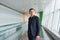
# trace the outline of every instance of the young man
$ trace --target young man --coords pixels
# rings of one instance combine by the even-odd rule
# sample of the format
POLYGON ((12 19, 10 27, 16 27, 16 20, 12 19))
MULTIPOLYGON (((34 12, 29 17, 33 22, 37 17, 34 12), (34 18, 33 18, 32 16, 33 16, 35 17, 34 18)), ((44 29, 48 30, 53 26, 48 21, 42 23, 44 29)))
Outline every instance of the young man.
POLYGON ((38 17, 36 16, 35 15, 35 9, 34 8, 30 8, 29 11, 30 16, 28 20, 28 39, 31 40, 39 40, 40 36, 40 22, 38 17))

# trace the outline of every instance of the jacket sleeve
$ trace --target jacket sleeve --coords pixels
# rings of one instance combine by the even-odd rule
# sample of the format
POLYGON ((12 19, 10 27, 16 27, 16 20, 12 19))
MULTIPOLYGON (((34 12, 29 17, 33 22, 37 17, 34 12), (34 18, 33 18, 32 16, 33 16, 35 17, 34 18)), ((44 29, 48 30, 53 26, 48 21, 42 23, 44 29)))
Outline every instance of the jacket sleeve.
POLYGON ((37 36, 40 36, 40 21, 38 17, 37 16, 36 22, 37 32, 37 36))

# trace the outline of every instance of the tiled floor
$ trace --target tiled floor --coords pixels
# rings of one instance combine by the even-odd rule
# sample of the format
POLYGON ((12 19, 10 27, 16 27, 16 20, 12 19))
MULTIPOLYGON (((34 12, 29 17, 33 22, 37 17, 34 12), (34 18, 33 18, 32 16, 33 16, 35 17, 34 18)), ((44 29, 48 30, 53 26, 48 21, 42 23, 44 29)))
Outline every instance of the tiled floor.
POLYGON ((44 30, 42 27, 43 35, 43 40, 52 40, 44 30))
POLYGON ((26 31, 22 36, 21 40, 28 40, 27 33, 26 31))
MULTIPOLYGON (((47 34, 44 30, 43 28, 42 32, 43 30, 43 37, 40 37, 40 40, 52 40, 47 34)), ((22 36, 22 39, 20 40, 28 40, 27 33, 26 31, 22 36)))

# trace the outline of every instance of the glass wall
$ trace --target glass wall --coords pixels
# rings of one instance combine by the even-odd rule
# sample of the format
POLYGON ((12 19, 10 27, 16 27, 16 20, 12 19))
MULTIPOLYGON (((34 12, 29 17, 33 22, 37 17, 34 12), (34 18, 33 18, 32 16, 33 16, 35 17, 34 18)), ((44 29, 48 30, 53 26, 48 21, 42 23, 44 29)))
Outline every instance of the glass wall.
POLYGON ((60 7, 59 3, 60 5, 60 0, 52 0, 52 1, 44 10, 43 18, 42 23, 43 26, 47 28, 55 34, 60 37, 60 7))

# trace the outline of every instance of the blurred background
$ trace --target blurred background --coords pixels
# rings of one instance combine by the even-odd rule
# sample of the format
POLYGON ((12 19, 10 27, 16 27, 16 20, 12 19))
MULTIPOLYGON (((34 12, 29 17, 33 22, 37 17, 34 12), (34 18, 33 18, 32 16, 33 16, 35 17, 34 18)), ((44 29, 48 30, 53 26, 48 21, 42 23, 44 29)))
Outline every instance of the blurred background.
POLYGON ((60 0, 0 0, 0 40, 28 40, 27 33, 28 25, 29 11, 30 8, 34 8, 36 10, 36 14, 35 15, 39 17, 41 22, 40 31, 40 37, 41 35, 40 40, 60 40, 60 0))

